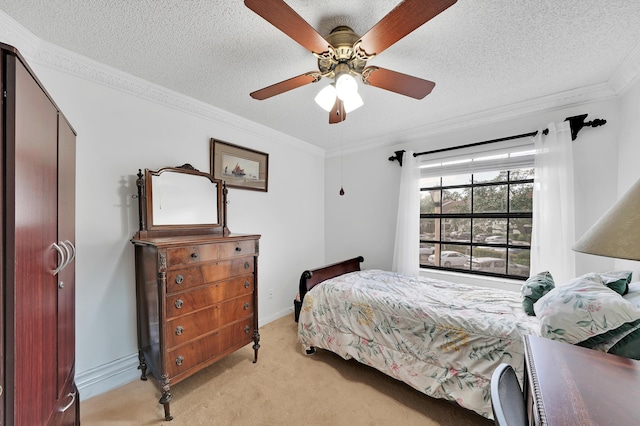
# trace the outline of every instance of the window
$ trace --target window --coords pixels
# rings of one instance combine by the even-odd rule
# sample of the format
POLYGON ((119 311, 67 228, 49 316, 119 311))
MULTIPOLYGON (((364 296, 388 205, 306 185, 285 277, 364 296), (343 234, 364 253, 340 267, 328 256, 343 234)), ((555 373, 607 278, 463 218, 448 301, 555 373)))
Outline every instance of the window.
POLYGON ((525 279, 529 276, 532 216, 532 203, 534 168, 526 167, 487 171, 485 166, 472 173, 467 172, 433 177, 423 175, 421 180, 420 215, 420 267, 453 270, 475 274, 525 279))

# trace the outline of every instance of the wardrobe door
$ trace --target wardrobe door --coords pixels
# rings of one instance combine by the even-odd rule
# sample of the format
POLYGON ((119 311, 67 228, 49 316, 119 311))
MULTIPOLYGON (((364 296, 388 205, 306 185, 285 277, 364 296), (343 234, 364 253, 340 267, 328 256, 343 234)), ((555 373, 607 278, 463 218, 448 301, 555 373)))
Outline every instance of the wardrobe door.
POLYGON ((75 385, 65 387, 65 382, 73 380, 75 353, 75 201, 75 169, 76 165, 75 148, 75 134, 63 116, 59 114, 58 151, 58 243, 63 245, 63 249, 68 251, 67 265, 57 274, 58 286, 57 290, 58 298, 57 338, 58 348, 57 371, 58 411, 64 408, 73 411, 73 405, 78 398, 75 385))
POLYGON ((59 263, 58 254, 53 245, 57 239, 57 109, 20 61, 14 56, 8 56, 8 61, 14 63, 15 77, 15 92, 6 96, 14 96, 15 110, 15 180, 13 189, 15 233, 13 250, 15 254, 12 298, 13 314, 11 335, 12 359, 7 361, 13 366, 13 408, 14 424, 33 425, 45 424, 54 409, 57 397, 56 381, 57 363, 57 279, 51 272, 59 263))

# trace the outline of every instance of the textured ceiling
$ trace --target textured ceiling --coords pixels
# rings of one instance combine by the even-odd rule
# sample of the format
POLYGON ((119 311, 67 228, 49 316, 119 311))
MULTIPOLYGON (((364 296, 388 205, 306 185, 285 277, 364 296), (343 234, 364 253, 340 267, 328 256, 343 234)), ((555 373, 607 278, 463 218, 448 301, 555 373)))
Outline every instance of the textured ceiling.
MULTIPOLYGON (((309 52, 247 8, 241 0, 121 0, 99 1, 71 0, 0 0, 0 9, 43 40, 329 150, 342 146, 358 146, 369 141, 385 144, 398 143, 408 136, 480 117, 495 117, 506 111, 528 111, 554 102, 556 106, 574 101, 577 94, 604 87, 614 94, 624 90, 640 70, 640 0, 461 0, 368 63, 436 82, 433 92, 421 101, 359 84, 365 106, 349 114, 345 123, 328 125, 328 114, 313 102, 314 95, 329 82, 325 80, 259 102, 249 97, 250 92, 317 68, 316 60, 309 52)), ((400 0, 290 0, 286 2, 324 37, 337 25, 347 25, 362 35, 398 4, 400 0)))

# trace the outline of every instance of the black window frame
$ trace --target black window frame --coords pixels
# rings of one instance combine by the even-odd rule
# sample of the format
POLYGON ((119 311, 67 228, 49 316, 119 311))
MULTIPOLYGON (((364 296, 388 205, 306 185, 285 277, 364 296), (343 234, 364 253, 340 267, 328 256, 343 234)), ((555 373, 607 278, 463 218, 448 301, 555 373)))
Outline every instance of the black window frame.
MULTIPOLYGON (((443 176, 439 177, 440 186, 421 187, 419 192, 428 191, 440 191, 440 202, 442 202, 444 190, 469 189, 471 198, 470 213, 420 213, 420 219, 440 219, 440 239, 431 239, 420 237, 420 244, 431 244, 435 247, 439 246, 453 245, 469 247, 469 254, 473 253, 473 247, 489 247, 504 249, 505 274, 473 270, 472 265, 473 257, 469 256, 469 269, 431 265, 420 262, 420 268, 450 271, 468 274, 522 280, 526 280, 528 276, 508 274, 510 261, 510 250, 516 249, 531 250, 531 244, 512 244, 509 237, 510 219, 533 219, 533 200, 532 202, 531 211, 524 212, 520 211, 511 212, 511 185, 526 184, 534 184, 534 178, 520 179, 511 179, 511 174, 517 170, 522 170, 522 168, 515 168, 510 170, 501 170, 507 173, 507 180, 475 183, 474 172, 468 173, 471 177, 471 183, 454 185, 442 185, 443 176), (489 186, 506 186, 506 212, 490 213, 482 213, 474 212, 474 188, 489 186), (506 228, 506 243, 489 243, 475 240, 473 223, 475 219, 505 219, 507 223, 506 228), (470 219, 470 231, 469 241, 448 239, 443 236, 443 227, 446 219, 470 219)), ((434 250, 434 255, 439 251, 434 250)))

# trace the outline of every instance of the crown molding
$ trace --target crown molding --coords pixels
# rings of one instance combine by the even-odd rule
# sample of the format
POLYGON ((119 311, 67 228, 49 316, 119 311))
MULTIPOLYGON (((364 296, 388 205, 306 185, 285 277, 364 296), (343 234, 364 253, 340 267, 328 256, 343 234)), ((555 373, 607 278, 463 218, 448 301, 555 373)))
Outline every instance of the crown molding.
MULTIPOLYGON (((520 118, 545 111, 551 111, 596 101, 600 101, 619 96, 621 87, 629 88, 630 84, 621 82, 615 85, 610 83, 603 83, 559 93, 531 100, 520 102, 457 117, 453 119, 438 122, 424 126, 416 127, 394 135, 390 140, 388 135, 382 135, 376 138, 370 139, 361 144, 351 146, 347 148, 328 150, 324 158, 330 158, 346 154, 356 153, 375 148, 384 148, 398 145, 418 140, 423 140, 436 135, 477 127, 483 125, 498 123, 520 118)), ((625 75, 626 79, 630 78, 634 74, 630 73, 625 75)))
POLYGON ((452 119, 410 129, 395 135, 391 140, 387 134, 344 149, 338 148, 327 151, 325 158, 335 157, 347 153, 356 153, 375 148, 383 148, 423 139, 436 135, 524 117, 540 112, 557 110, 596 101, 600 101, 621 96, 640 80, 640 44, 629 55, 623 63, 613 74, 607 82, 549 95, 535 99, 511 104, 458 117, 452 119))
POLYGON ((30 62, 88 80, 128 94, 178 110, 230 128, 254 135, 260 139, 283 145, 315 155, 324 156, 325 150, 304 141, 276 131, 270 128, 164 87, 150 82, 40 39, 18 23, 0 9, 0 41, 13 46, 19 50, 22 56, 30 62))

